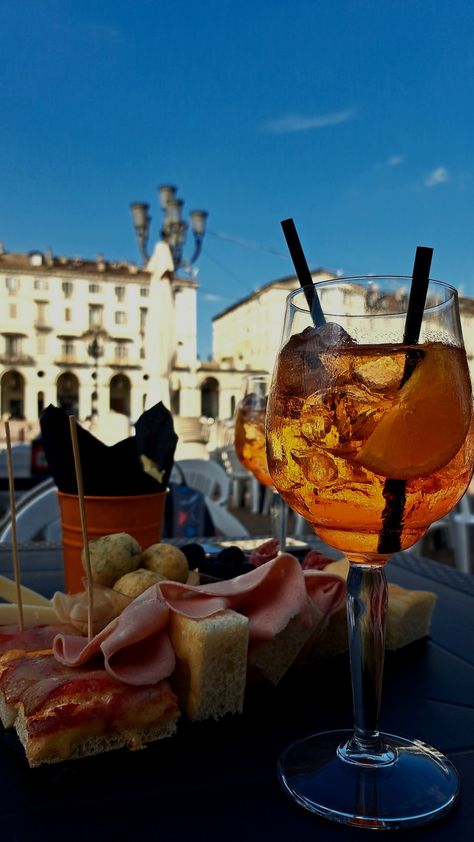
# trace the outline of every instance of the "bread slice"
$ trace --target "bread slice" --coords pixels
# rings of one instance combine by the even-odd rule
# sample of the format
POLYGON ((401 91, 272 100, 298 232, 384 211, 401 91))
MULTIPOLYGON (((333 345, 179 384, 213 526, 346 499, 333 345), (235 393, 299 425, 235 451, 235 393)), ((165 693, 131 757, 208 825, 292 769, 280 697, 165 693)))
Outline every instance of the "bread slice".
POLYGON ((30 767, 93 755, 127 746, 131 750, 140 749, 147 743, 175 734, 179 713, 175 696, 166 681, 147 687, 132 687, 109 680, 106 675, 97 683, 90 672, 77 669, 64 686, 52 687, 50 679, 46 679, 53 691, 43 693, 35 687, 26 692, 18 704, 18 712, 14 724, 17 735, 24 748, 30 767))
POLYGON ((225 610, 206 618, 194 619, 171 612, 170 634, 176 657, 176 668, 171 679, 173 687, 178 696, 180 709, 193 721, 200 721, 212 718, 217 719, 227 714, 242 713, 245 693, 248 644, 248 619, 232 610, 225 610))
POLYGON ((386 649, 391 650, 397 650, 428 635, 430 627, 433 610, 438 597, 433 592, 417 590, 408 590, 395 584, 389 583, 388 588, 388 616, 386 632, 386 649))
POLYGON ((5 729, 12 727, 15 721, 17 713, 17 698, 10 695, 8 684, 8 678, 12 670, 16 670, 19 663, 23 663, 29 659, 48 658, 52 658, 52 649, 46 649, 28 652, 18 649, 12 649, 0 654, 0 721, 5 729))
POLYGON ((249 667, 255 667, 262 676, 275 685, 277 685, 311 639, 318 636, 323 616, 321 611, 314 603, 309 602, 312 621, 310 626, 302 624, 301 614, 291 619, 286 627, 271 640, 262 643, 250 650, 248 660, 249 667))
MULTIPOLYGON (((421 590, 409 590, 389 582, 388 587, 388 607, 386 625, 386 650, 397 650, 428 635, 433 611, 437 598, 433 592, 421 590)), ((329 657, 348 650, 346 610, 344 606, 331 616, 329 624, 325 632, 317 641, 312 653, 312 657, 329 657)), ((327 565, 325 572, 336 574, 347 578, 349 570, 349 562, 345 558, 327 565)))
POLYGON ((4 697, 0 693, 0 720, 2 724, 5 729, 12 727, 15 721, 17 713, 17 709, 15 705, 8 704, 4 697))
POLYGON ((152 725, 139 727, 131 727, 127 730, 120 730, 104 733, 94 733, 95 727, 90 728, 91 733, 82 729, 73 729, 47 737, 34 737, 30 735, 28 719, 21 704, 15 722, 15 729, 19 739, 23 746, 30 767, 34 768, 43 764, 48 764, 91 756, 126 747, 134 751, 142 748, 147 744, 171 736, 176 733, 177 725, 177 715, 169 716, 152 725))

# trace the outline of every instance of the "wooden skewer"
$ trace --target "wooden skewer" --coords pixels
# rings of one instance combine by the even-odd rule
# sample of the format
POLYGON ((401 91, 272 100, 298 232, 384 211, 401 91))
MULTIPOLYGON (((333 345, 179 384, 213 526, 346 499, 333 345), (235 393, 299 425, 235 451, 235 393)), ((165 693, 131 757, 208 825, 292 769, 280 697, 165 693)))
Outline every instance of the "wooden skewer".
POLYGON ((16 525, 16 511, 14 481, 12 452, 9 421, 5 421, 5 426, 7 453, 7 461, 9 492, 10 511, 12 535, 12 550, 13 558, 14 576, 16 587, 16 595, 18 622, 19 631, 23 633, 24 627, 23 604, 22 599, 21 580, 16 525))
POLYGON ((93 585, 87 529, 86 517, 84 501, 84 493, 79 448, 78 443, 75 417, 70 415, 69 420, 74 459, 80 514, 83 543, 87 578, 88 610, 88 640, 90 641, 93 636, 92 623, 93 601, 93 585))

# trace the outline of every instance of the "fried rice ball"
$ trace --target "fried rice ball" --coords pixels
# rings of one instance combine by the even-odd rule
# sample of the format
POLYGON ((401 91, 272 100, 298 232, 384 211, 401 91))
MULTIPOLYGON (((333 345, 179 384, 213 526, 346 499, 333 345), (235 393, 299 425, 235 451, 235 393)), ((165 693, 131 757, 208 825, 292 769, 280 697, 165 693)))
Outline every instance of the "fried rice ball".
POLYGON ((113 590, 133 599, 155 584, 166 579, 166 578, 151 570, 143 568, 138 568, 137 570, 127 573, 118 580, 114 585, 113 590))
MULTIPOLYGON (((122 576, 137 569, 140 564, 141 548, 138 542, 130 535, 124 532, 106 535, 89 543, 89 551, 93 581, 107 587, 113 587, 114 583, 122 576)), ((85 557, 83 548, 82 553, 82 562, 85 570, 85 557)))
POLYGON ((142 553, 141 560, 142 566, 159 574, 167 579, 185 583, 188 577, 189 571, 188 563, 185 555, 180 549, 172 545, 163 543, 158 543, 150 546, 142 553))

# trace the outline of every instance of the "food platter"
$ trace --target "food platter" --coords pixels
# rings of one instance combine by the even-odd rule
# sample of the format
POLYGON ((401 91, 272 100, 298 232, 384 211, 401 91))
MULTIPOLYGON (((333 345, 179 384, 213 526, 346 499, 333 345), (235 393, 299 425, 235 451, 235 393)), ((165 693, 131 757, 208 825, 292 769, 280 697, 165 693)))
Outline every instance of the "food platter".
MULTIPOLYGON (((182 723, 176 736, 135 752, 122 751, 30 770, 14 734, 0 731, 0 781, 2 788, 1 821, 5 838, 22 840, 41 838, 68 840, 113 838, 118 840, 155 839, 178 840, 192 834, 193 840, 221 840, 223 831, 230 842, 247 837, 266 839, 277 826, 281 834, 311 840, 318 831, 326 840, 338 839, 337 831, 289 802, 275 776, 277 759, 282 749, 295 739, 317 730, 347 727, 351 720, 348 656, 341 655, 288 674, 276 688, 265 684, 248 686, 243 714, 214 722, 182 723)), ((473 754, 461 749, 472 730, 472 710, 465 705, 472 688, 472 668, 468 671, 465 642, 474 634, 472 603, 474 596, 466 587, 470 578, 436 564, 402 555, 387 567, 388 579, 408 588, 432 588, 440 598, 434 613, 431 637, 387 655, 382 720, 384 729, 416 735, 446 752, 455 751, 453 758, 463 778, 466 798, 448 821, 450 838, 462 840, 474 817, 473 799, 468 797, 474 774, 473 754), (456 635, 449 619, 454 609, 458 620, 456 635), (448 709, 456 710, 456 716, 446 717, 448 709)), ((444 822, 428 833, 429 840, 442 840, 447 828, 444 822)), ((367 833, 360 831, 360 839, 372 839, 367 833)))

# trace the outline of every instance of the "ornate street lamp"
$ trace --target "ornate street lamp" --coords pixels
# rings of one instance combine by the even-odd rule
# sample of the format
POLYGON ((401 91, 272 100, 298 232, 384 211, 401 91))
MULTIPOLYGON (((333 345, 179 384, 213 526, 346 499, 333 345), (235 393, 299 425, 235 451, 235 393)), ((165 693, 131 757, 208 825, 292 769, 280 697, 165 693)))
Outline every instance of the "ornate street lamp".
MULTIPOLYGON (((208 213, 203 210, 195 210, 190 212, 190 225, 194 240, 194 250, 191 257, 188 261, 183 260, 183 252, 189 224, 182 219, 183 206, 184 202, 176 196, 177 188, 171 185, 161 185, 158 189, 160 205, 164 215, 162 224, 161 237, 170 247, 174 265, 176 271, 180 268, 189 273, 192 265, 196 262, 201 252, 203 239, 205 234, 208 213)), ((150 206, 145 203, 133 203, 131 206, 133 223, 135 228, 137 239, 144 262, 148 259, 146 246, 151 218, 148 212, 150 206)))
POLYGON ((132 203, 130 206, 132 214, 133 223, 135 228, 138 244, 144 263, 148 261, 147 247, 151 218, 149 214, 149 205, 146 203, 132 203))
POLYGON ((92 329, 83 334, 83 340, 91 339, 90 343, 87 346, 87 352, 94 362, 94 370, 92 373, 92 377, 94 380, 94 390, 91 396, 91 415, 94 416, 98 414, 98 381, 99 359, 104 353, 104 347, 100 344, 99 339, 105 337, 106 333, 101 329, 92 329))

